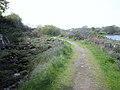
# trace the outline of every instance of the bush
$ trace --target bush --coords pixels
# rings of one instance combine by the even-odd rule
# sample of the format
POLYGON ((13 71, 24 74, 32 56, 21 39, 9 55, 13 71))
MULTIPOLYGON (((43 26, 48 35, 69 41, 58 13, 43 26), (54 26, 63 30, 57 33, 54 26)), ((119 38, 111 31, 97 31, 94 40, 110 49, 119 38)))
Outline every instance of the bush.
POLYGON ((46 35, 55 36, 61 35, 60 34, 60 29, 54 26, 50 25, 45 25, 45 26, 41 28, 41 32, 46 35))

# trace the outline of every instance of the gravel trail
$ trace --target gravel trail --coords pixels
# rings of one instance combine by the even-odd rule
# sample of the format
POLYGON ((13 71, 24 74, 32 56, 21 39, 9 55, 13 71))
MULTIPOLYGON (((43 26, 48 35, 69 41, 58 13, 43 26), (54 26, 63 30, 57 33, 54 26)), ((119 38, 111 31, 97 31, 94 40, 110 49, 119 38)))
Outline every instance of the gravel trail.
POLYGON ((91 65, 89 61, 89 57, 88 59, 86 52, 88 51, 84 48, 81 48, 76 42, 72 41, 67 41, 72 44, 74 49, 76 52, 77 53, 78 53, 76 60, 72 60, 74 61, 72 62, 74 65, 76 69, 76 73, 75 77, 76 75, 73 85, 73 90, 105 90, 102 86, 97 79, 98 77, 99 79, 99 75, 97 76, 98 75, 94 75, 98 73, 96 72, 100 70, 99 69, 97 70, 98 69, 97 68, 93 66, 95 65, 91 65))

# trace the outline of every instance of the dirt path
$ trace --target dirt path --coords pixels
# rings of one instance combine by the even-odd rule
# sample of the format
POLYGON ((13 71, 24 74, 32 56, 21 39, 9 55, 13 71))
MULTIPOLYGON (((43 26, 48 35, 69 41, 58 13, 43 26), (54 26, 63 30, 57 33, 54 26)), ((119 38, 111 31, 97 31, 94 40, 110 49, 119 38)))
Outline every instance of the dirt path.
POLYGON ((89 59, 86 53, 86 49, 84 48, 79 47, 79 45, 75 42, 67 41, 73 45, 73 48, 77 54, 77 57, 75 61, 74 59, 72 63, 74 64, 74 65, 76 69, 76 73, 75 78, 73 85, 73 90, 105 90, 100 83, 98 78, 99 78, 99 73, 97 76, 98 71, 97 73, 98 70, 96 69, 99 69, 93 66, 95 65, 91 65, 89 61, 89 59))

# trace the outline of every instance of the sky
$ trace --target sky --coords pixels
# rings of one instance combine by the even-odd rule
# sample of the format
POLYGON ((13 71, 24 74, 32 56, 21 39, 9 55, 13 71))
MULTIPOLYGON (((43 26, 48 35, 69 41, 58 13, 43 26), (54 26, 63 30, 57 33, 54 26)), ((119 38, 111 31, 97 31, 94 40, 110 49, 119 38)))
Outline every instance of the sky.
POLYGON ((86 25, 89 27, 99 27, 111 25, 115 25, 120 26, 120 19, 119 21, 120 15, 120 0, 7 0, 10 2, 9 7, 9 8, 6 12, 7 14, 14 13, 18 14, 22 19, 23 23, 29 25, 33 26, 42 25, 54 25, 58 27, 63 29, 74 28, 78 28, 83 26, 86 25))

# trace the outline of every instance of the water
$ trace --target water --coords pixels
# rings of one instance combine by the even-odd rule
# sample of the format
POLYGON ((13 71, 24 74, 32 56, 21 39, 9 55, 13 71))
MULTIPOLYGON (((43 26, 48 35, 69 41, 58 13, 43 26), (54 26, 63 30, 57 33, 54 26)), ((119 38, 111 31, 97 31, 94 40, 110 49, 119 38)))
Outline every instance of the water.
POLYGON ((120 35, 104 35, 108 38, 114 40, 119 40, 120 42, 120 35))

